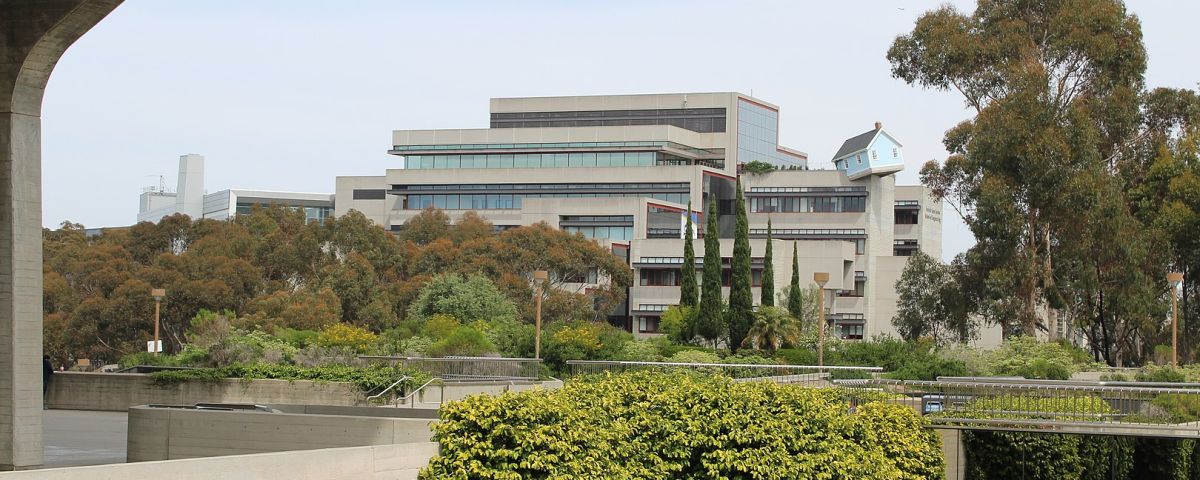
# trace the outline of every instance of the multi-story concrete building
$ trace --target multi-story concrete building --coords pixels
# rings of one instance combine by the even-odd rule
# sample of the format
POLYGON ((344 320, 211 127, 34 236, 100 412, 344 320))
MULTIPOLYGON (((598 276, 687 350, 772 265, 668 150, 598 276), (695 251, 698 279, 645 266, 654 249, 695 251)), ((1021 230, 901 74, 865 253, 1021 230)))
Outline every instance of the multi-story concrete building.
MULTIPOLYGON (((741 177, 749 215, 755 296, 758 300, 768 218, 773 226, 775 284, 781 292, 791 279, 792 241, 798 242, 801 276, 807 285, 814 272, 828 272, 829 324, 842 338, 857 339, 894 331, 890 321, 895 311, 895 284, 907 256, 918 249, 940 257, 941 209, 922 186, 896 187, 894 173, 904 168, 901 142, 880 126, 846 140, 833 160, 837 170, 809 170, 807 154, 778 144, 779 107, 740 93, 666 94, 492 99, 490 128, 394 131, 390 153, 402 157, 401 167, 387 169, 383 176, 336 178, 336 216, 354 209, 395 232, 427 206, 445 210, 453 220, 470 209, 489 219, 500 229, 543 222, 593 238, 627 260, 634 270, 634 283, 624 309, 613 313, 609 320, 640 334, 655 334, 662 311, 678 302, 684 224, 689 208, 701 231, 705 215, 719 214, 719 232, 698 232, 720 235, 726 280, 732 251, 736 181, 741 177), (781 167, 775 172, 742 175, 739 165, 760 160, 781 167), (716 212, 709 211, 709 201, 716 201, 716 212)), ((695 241, 697 259, 703 258, 703 242, 695 241)))
POLYGON ((164 184, 146 188, 140 196, 137 221, 158 222, 161 218, 177 213, 183 213, 194 219, 203 218, 225 220, 240 214, 247 214, 256 206, 281 205, 304 210, 308 221, 322 221, 333 214, 333 196, 329 194, 263 191, 257 190, 228 189, 209 194, 204 192, 204 157, 196 154, 187 154, 180 157, 176 191, 170 192, 164 184))

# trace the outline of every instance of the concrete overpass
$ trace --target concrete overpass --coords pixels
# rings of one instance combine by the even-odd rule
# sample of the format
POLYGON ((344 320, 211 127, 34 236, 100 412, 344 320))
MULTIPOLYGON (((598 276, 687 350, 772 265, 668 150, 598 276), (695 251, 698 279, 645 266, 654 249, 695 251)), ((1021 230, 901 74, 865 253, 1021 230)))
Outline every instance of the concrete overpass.
POLYGON ((43 463, 41 374, 42 332, 41 106, 47 81, 57 62, 66 49, 117 7, 123 0, 0 0, 0 470, 36 468, 43 463))

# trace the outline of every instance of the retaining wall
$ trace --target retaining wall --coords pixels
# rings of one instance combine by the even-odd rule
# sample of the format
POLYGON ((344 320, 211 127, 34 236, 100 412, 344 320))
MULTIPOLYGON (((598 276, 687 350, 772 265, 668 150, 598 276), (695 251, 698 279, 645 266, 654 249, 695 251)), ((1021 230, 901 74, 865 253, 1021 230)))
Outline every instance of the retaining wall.
POLYGON ((343 408, 346 413, 337 415, 248 411, 220 411, 138 406, 128 409, 127 462, 164 460, 357 446, 429 442, 432 436, 431 425, 437 420, 428 418, 403 418, 409 416, 427 416, 425 411, 376 407, 343 408), (370 416, 376 412, 386 413, 388 416, 370 416))
POLYGON ((355 385, 347 383, 256 379, 248 381, 237 379, 225 379, 215 383, 192 381, 166 386, 155 386, 147 374, 58 372, 53 375, 47 395, 47 406, 54 409, 124 411, 134 405, 163 404, 225 403, 352 405, 364 403, 364 396, 355 385))
POLYGON ((270 453, 219 457, 35 470, 6 473, 0 473, 0 480, 114 480, 168 478, 173 480, 232 479, 363 480, 414 480, 420 471, 438 451, 437 443, 411 443, 401 444, 270 453))

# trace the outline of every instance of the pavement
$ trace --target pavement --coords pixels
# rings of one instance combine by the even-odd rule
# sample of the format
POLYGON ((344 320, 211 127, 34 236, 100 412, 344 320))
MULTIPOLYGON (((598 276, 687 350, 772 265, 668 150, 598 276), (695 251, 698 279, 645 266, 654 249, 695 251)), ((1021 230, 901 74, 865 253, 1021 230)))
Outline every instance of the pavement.
POLYGON ((44 468, 124 463, 126 459, 127 426, 128 421, 126 412, 110 412, 63 410, 45 410, 43 420, 44 468))

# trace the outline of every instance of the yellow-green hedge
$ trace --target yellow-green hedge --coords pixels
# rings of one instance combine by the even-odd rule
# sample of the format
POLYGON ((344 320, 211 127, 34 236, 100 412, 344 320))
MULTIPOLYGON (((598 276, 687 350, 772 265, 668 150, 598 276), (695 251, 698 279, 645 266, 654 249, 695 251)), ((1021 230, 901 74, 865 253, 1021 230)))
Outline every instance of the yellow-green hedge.
POLYGON ((735 383, 723 378, 682 373, 635 373, 604 376, 588 382, 573 382, 559 390, 472 397, 444 406, 434 433, 442 451, 421 474, 421 479, 665 479, 815 479, 912 479, 943 478, 944 465, 938 435, 924 428, 925 420, 908 407, 885 403, 865 404, 852 413, 837 391, 761 383, 735 383))

